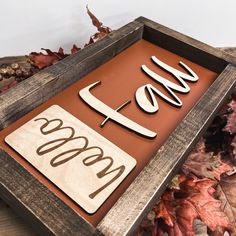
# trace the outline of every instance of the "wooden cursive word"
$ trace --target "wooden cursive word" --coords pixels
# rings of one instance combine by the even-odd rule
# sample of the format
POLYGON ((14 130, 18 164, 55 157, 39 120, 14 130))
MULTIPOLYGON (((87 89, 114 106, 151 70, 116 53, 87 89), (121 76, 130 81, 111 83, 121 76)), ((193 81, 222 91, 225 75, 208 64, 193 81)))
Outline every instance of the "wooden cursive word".
POLYGON ((123 165, 111 170, 114 162, 113 158, 109 156, 104 156, 104 152, 103 149, 97 146, 93 146, 89 147, 89 143, 88 139, 84 136, 75 136, 75 131, 73 127, 67 126, 63 126, 63 121, 60 119, 53 119, 49 120, 46 118, 38 118, 33 121, 44 121, 44 124, 41 125, 40 130, 43 135, 47 135, 62 130, 70 132, 67 137, 55 139, 48 142, 38 147, 36 151, 39 156, 46 154, 55 150, 61 147, 74 140, 82 141, 83 143, 82 147, 80 147, 64 151, 59 154, 55 156, 51 159, 50 163, 52 167, 56 167, 65 163, 80 155, 82 153, 90 150, 95 150, 96 154, 89 155, 85 158, 82 161, 85 166, 90 166, 102 161, 108 161, 108 165, 102 170, 96 174, 99 179, 116 171, 116 175, 104 185, 89 195, 90 198, 92 199, 111 184, 122 175, 125 170, 125 166, 123 165), (50 128, 50 124, 52 126, 52 122, 57 124, 50 128))
MULTIPOLYGON (((182 102, 175 92, 182 93, 187 93, 190 91, 190 87, 188 85, 185 81, 197 82, 198 78, 197 74, 193 71, 186 65, 182 61, 180 64, 189 74, 184 73, 166 64, 153 55, 151 58, 154 63, 161 68, 169 73, 176 78, 178 84, 174 83, 167 79, 159 75, 150 69, 145 65, 141 66, 143 72, 156 82, 160 84, 167 92, 170 96, 167 96, 160 91, 151 84, 144 85, 137 89, 135 95, 136 101, 140 108, 144 111, 151 114, 157 112, 159 108, 158 102, 155 96, 157 95, 166 102, 173 106, 180 107, 182 106, 182 102), (149 97, 151 100, 150 102, 149 97)), ((157 134, 132 120, 119 113, 119 109, 115 110, 105 104, 93 95, 90 91, 93 88, 99 85, 102 82, 98 81, 84 88, 79 91, 79 95, 85 103, 86 103, 98 112, 105 116, 106 120, 110 119, 119 124, 137 133, 138 134, 148 138, 155 138, 157 134)))

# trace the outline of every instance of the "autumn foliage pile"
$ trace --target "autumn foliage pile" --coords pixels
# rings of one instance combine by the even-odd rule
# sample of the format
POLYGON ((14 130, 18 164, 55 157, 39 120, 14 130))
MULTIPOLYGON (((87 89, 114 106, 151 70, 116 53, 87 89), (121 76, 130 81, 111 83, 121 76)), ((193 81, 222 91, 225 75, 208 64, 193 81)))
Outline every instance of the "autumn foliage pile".
POLYGON ((199 235, 210 235, 219 236, 223 235, 227 232, 230 235, 236 235, 236 96, 234 93, 230 102, 222 108, 208 129, 182 167, 178 175, 176 175, 169 186, 164 193, 159 201, 141 224, 138 235, 148 235, 157 236, 161 235, 180 236, 195 236, 200 231, 199 235))

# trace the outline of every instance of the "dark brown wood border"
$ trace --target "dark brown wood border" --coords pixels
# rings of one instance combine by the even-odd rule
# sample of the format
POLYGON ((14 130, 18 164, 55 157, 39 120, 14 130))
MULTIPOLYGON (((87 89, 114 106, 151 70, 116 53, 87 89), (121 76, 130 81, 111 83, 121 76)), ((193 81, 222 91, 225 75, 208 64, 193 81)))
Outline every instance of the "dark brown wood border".
POLYGON ((162 25, 143 17, 140 17, 135 20, 144 24, 144 29, 143 38, 166 49, 182 56, 188 59, 209 69, 219 73, 225 68, 227 64, 231 64, 236 65, 236 57, 233 56, 219 49, 217 49, 199 41, 190 37, 168 28, 162 25))
POLYGON ((226 53, 142 17, 132 22, 92 45, 48 68, 42 71, 21 83, 15 88, 0 96, 0 129, 2 129, 71 84, 84 76, 94 69, 107 61, 139 39, 143 38, 184 57, 221 74, 171 135, 149 164, 144 169, 99 224, 96 229, 92 226, 66 205, 3 150, 0 150, 0 195, 22 215, 35 225, 42 235, 91 235, 95 234, 116 235, 131 235, 141 221, 158 199, 172 177, 177 171, 200 136, 214 116, 217 110, 235 86, 236 80, 236 58, 226 53))

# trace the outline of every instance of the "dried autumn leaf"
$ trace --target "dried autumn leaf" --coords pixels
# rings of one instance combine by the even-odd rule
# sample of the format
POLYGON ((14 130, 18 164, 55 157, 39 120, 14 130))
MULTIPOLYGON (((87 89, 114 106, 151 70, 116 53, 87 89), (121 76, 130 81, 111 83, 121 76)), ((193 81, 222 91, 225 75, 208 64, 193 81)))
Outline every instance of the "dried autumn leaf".
MULTIPOLYGON (((216 227, 221 227, 225 229, 230 229, 231 225, 227 217, 221 209, 221 202, 213 197, 215 190, 213 187, 216 183, 215 181, 206 178, 204 179, 200 179, 194 178, 196 179, 188 179, 180 184, 182 192, 179 193, 186 197, 182 198, 191 204, 198 214, 199 219, 209 227, 213 232, 218 228, 216 227)), ((181 201, 180 206, 181 208, 181 201)), ((184 209, 183 212, 184 214, 184 209)))
MULTIPOLYGON (((69 55, 70 54, 65 54, 62 48, 59 48, 58 52, 54 52, 49 49, 41 49, 47 52, 45 53, 47 54, 40 52, 41 53, 34 52, 30 53, 29 57, 30 61, 34 68, 41 70, 42 69, 54 64, 60 60, 61 60, 69 55)), ((87 12, 90 17, 92 20, 93 25, 97 28, 98 32, 91 36, 88 44, 84 45, 86 46, 93 43, 99 40, 104 37, 112 31, 109 27, 104 26, 103 23, 98 20, 93 13, 89 10, 87 5, 87 12)), ((77 47, 75 43, 71 49, 71 55, 77 52, 82 48, 77 47)))
POLYGON ((87 4, 86 8, 87 6, 87 12, 91 19, 94 26, 97 28, 98 32, 102 32, 107 34, 111 32, 112 30, 108 27, 104 26, 102 22, 99 21, 97 17, 95 17, 95 16, 89 9, 87 4))
POLYGON ((87 7, 87 13, 90 17, 94 26, 98 28, 97 29, 99 32, 101 28, 103 24, 102 25, 102 21, 101 23, 89 9, 87 4, 86 9, 87 7))
POLYGON ((179 200, 174 197, 174 192, 176 191, 171 190, 167 190, 163 195, 159 204, 158 205, 154 207, 153 211, 155 211, 157 220, 159 220, 158 224, 158 228, 163 232, 167 232, 169 236, 183 236, 187 234, 187 235, 192 236, 194 235, 193 224, 194 219, 197 218, 197 213, 196 211, 191 205, 188 201, 181 200, 181 206, 179 200))
POLYGON ((231 108, 233 112, 228 116, 227 120, 227 124, 224 129, 226 131, 230 132, 231 134, 236 133, 236 102, 234 99, 232 100, 231 101, 228 105, 230 109, 231 108))
POLYGON ((90 37, 89 41, 86 45, 85 43, 85 47, 101 39, 107 35, 111 32, 113 31, 108 27, 103 25, 103 23, 98 20, 93 13, 89 10, 88 5, 87 7, 87 12, 91 19, 94 26, 97 28, 98 32, 94 34, 94 35, 90 37))
MULTIPOLYGON (((224 235, 225 231, 229 231, 231 236, 235 236, 236 202, 236 174, 232 174, 236 166, 236 133, 234 133, 235 121, 233 117, 235 112, 235 102, 231 102, 230 105, 225 105, 220 111, 207 131, 202 139, 198 143, 194 151, 189 156, 181 171, 183 174, 175 177, 170 186, 171 189, 167 189, 161 199, 160 203, 156 205, 153 209, 157 214, 155 224, 152 223, 152 230, 163 233, 164 232, 171 236, 195 235, 194 227, 196 220, 200 220, 205 224, 209 231, 211 230, 211 235, 218 236, 224 235), (225 177, 224 172, 231 171, 231 177, 225 177), (217 186, 217 194, 215 194, 215 186, 217 186), (230 122, 226 121, 230 116, 230 122)), ((231 98, 236 102, 236 96, 234 93, 231 98)), ((145 230, 145 227, 141 229, 145 230)))
POLYGON ((236 235, 236 174, 229 176, 224 176, 221 180, 218 186, 217 187, 216 195, 217 197, 221 202, 221 208, 232 224, 231 235, 236 235))
POLYGON ((178 202, 178 206, 176 209, 176 216, 179 230, 185 235, 193 236, 195 235, 194 228, 194 220, 198 218, 198 214, 196 210, 189 201, 188 201, 184 199, 178 202))
POLYGON ((74 44, 71 50, 71 54, 74 54, 78 52, 81 48, 78 47, 74 44))
POLYGON ((156 214, 156 219, 161 218, 164 222, 164 223, 170 227, 174 227, 175 221, 175 208, 174 203, 175 205, 174 191, 170 190, 167 190, 162 196, 159 204, 153 208, 153 210, 156 214))
POLYGON ((46 51, 47 54, 45 54, 41 52, 40 53, 34 52, 30 53, 29 58, 33 66, 34 66, 39 69, 42 69, 49 66, 54 64, 60 60, 68 56, 68 54, 64 54, 64 52, 62 48, 59 48, 58 52, 53 52, 49 49, 46 49, 42 48, 42 50, 46 51))
POLYGON ((202 179, 198 179, 197 177, 192 178, 182 175, 180 178, 179 189, 167 189, 161 198, 160 202, 152 209, 156 214, 156 226, 153 221, 146 221, 142 226, 142 230, 146 230, 150 232, 159 232, 159 234, 165 232, 170 236, 195 236, 194 225, 194 220, 199 219, 205 224, 214 232, 220 228, 223 230, 231 230, 231 224, 225 214, 221 209, 221 202, 217 199, 214 198, 215 191, 214 187, 217 182, 206 178, 202 179), (145 226, 149 226, 146 229, 145 226))
POLYGON ((207 178, 220 180, 220 176, 224 173, 232 170, 232 167, 227 164, 222 162, 221 159, 220 154, 216 155, 215 155, 211 152, 206 152, 205 149, 204 139, 202 137, 198 143, 195 148, 181 168, 181 171, 187 176, 191 174, 193 174, 199 178, 203 178, 207 177, 207 178))
POLYGON ((232 141, 231 145, 233 149, 232 150, 233 155, 236 156, 236 135, 232 141))
POLYGON ((218 154, 220 152, 227 152, 227 151, 229 148, 233 138, 234 138, 234 134, 231 134, 227 131, 225 131, 223 130, 225 126, 227 123, 227 116, 219 114, 219 115, 216 116, 212 123, 203 136, 205 140, 206 152, 214 152, 214 154, 218 154))
POLYGON ((175 208, 174 204, 175 204, 173 193, 175 193, 171 190, 169 190, 165 192, 165 193, 162 197, 160 203, 156 205, 152 211, 155 215, 150 219, 149 215, 146 220, 143 221, 139 229, 137 236, 141 235, 145 232, 152 236, 164 236, 167 231, 170 236, 183 236, 183 235, 179 228, 178 224, 175 223, 176 219, 175 214, 175 208))

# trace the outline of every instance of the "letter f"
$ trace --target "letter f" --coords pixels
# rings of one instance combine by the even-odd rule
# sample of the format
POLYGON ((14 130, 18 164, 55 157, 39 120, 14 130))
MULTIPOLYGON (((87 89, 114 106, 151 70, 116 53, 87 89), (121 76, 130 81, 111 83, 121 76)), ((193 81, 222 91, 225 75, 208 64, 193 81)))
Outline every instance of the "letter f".
POLYGON ((94 88, 96 86, 102 82, 98 81, 84 88, 79 91, 79 94, 83 101, 98 112, 102 114, 110 119, 127 128, 139 134, 149 138, 155 138, 157 134, 154 132, 140 125, 121 114, 117 111, 111 108, 102 102, 90 93, 90 89, 94 88))

